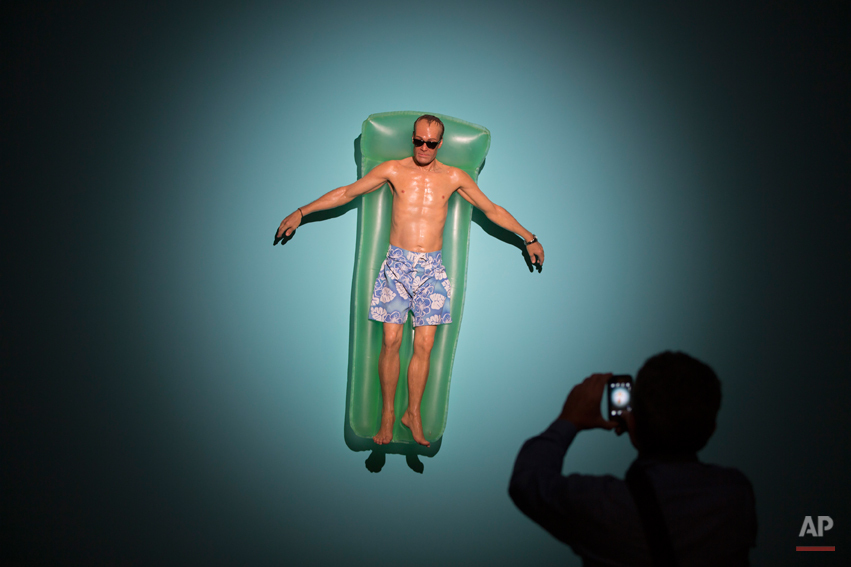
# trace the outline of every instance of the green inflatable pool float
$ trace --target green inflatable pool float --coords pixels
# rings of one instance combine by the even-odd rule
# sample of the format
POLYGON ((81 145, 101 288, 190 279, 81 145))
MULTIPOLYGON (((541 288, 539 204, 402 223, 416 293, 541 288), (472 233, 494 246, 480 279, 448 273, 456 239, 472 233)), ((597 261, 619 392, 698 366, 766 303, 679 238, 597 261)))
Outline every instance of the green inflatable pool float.
MULTIPOLYGON (((372 441, 380 426, 382 400, 377 369, 384 325, 367 319, 374 283, 389 246, 390 222, 393 196, 387 184, 376 191, 362 196, 358 208, 358 223, 351 305, 348 377, 345 424, 345 441, 354 451, 373 450, 400 454, 433 456, 439 450, 447 419, 451 372, 461 324, 466 286, 467 257, 472 206, 455 192, 450 199, 443 237, 442 260, 452 285, 451 312, 453 323, 438 326, 430 361, 430 372, 421 405, 421 412, 424 435, 432 443, 430 448, 415 443, 409 430, 396 421, 391 444, 379 446, 372 441)), ((370 115, 364 122, 359 140, 359 179, 383 161, 411 157, 413 148, 411 137, 415 119, 426 112, 404 111, 370 115)), ((461 169, 477 180, 490 145, 490 133, 486 128, 444 115, 431 113, 440 118, 445 124, 444 140, 436 158, 441 162, 461 169)), ((395 401, 396 416, 403 415, 408 404, 407 369, 413 350, 413 328, 410 316, 405 324, 400 354, 400 372, 395 401)))

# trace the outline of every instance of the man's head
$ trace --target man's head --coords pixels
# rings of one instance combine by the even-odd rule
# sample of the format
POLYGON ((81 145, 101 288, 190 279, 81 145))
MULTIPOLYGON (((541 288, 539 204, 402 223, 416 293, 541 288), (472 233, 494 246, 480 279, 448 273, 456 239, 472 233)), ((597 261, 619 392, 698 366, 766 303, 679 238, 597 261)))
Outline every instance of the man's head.
POLYGON ((437 151, 442 144, 444 130, 444 126, 441 120, 435 116, 431 115, 422 115, 415 121, 412 139, 414 146, 414 152, 413 156, 415 161, 418 165, 427 165, 433 161, 436 157, 437 151), (429 143, 434 147, 430 148, 429 143))
POLYGON ((672 455, 696 452, 704 447, 715 430, 716 418, 721 402, 721 385, 714 371, 707 365, 684 353, 666 351, 647 360, 638 373, 632 400, 634 424, 634 440, 641 451, 648 454, 663 454, 672 455))

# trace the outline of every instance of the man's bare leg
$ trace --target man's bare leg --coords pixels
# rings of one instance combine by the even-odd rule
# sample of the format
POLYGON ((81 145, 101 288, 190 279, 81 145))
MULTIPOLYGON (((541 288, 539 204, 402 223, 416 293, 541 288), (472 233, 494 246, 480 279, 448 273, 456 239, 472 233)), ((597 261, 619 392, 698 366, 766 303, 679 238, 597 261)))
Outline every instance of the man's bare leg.
POLYGON ((410 429, 416 442, 427 447, 431 444, 424 438, 420 411, 420 407, 430 368, 430 356, 434 342, 436 327, 435 325, 416 327, 414 338, 414 352, 408 370, 408 392, 409 398, 407 410, 401 419, 402 424, 410 429))
POLYGON ((382 412, 380 429, 373 439, 375 443, 380 445, 389 443, 392 439, 395 420, 394 403, 400 368, 399 350, 402 338, 403 324, 383 323, 383 337, 379 360, 378 368, 382 397, 382 412))

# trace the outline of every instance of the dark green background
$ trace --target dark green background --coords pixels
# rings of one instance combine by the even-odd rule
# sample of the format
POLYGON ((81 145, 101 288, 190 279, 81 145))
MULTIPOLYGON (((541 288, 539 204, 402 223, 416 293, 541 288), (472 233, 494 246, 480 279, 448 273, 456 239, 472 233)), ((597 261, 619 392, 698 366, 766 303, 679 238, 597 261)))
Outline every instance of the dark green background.
MULTIPOLYGON (((712 364, 722 379, 725 395, 717 433, 701 458, 742 469, 754 482, 761 530, 754 565, 842 564, 849 540, 849 229, 849 3, 774 3, 764 6, 595 3, 434 3, 213 4, 150 3, 138 8, 40 3, 3 7, 2 147, 2 422, 2 554, 24 564, 216 565, 579 564, 573 553, 520 514, 507 497, 507 481, 522 440, 547 427, 572 385, 594 371, 635 372, 646 357, 665 349, 682 349, 712 364), (529 274, 518 250, 473 225, 466 303, 442 448, 418 476, 396 455, 375 475, 343 443, 349 304, 356 222, 354 211, 303 228, 285 248, 272 247, 272 234, 283 216, 326 191, 356 179, 353 142, 368 114, 396 110, 433 110, 488 127, 494 139, 479 185, 541 239, 548 255, 543 274, 529 274), (834 555, 794 553, 804 515, 830 515, 836 524, 823 543, 839 546, 834 555)), ((624 438, 592 431, 577 439, 564 470, 622 475, 635 453, 624 438)))

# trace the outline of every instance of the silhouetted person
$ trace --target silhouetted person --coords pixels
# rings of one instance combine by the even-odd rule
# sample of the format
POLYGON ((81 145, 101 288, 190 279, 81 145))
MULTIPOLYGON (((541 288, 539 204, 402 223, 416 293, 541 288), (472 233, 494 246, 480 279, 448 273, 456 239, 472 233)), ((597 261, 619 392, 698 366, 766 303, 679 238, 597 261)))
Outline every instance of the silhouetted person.
POLYGON ((633 412, 625 414, 624 424, 639 455, 628 471, 625 481, 610 475, 561 475, 564 456, 576 433, 584 429, 620 429, 618 422, 604 420, 600 412, 601 399, 610 374, 594 374, 572 389, 558 418, 544 433, 525 442, 517 458, 509 487, 510 496, 521 511, 575 551, 584 561, 585 566, 630 566, 677 565, 735 566, 748 564, 749 551, 755 544, 757 525, 753 489, 747 478, 736 469, 701 463, 696 457, 714 432, 721 399, 721 384, 711 367, 683 353, 664 352, 647 360, 636 377, 632 400, 633 412))

